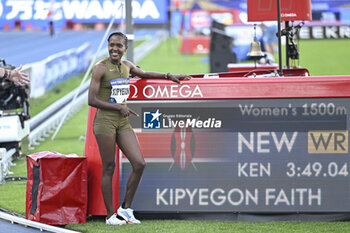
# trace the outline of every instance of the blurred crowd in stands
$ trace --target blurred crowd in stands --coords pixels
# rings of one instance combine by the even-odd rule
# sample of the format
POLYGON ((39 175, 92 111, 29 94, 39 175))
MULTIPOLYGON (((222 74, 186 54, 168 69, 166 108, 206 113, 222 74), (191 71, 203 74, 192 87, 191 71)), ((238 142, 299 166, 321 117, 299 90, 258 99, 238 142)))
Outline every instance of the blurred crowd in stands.
MULTIPOLYGON (((68 30, 81 31, 89 29, 93 29, 97 31, 101 31, 106 29, 107 25, 107 23, 98 22, 96 23, 80 23, 72 22, 71 20, 67 20, 65 24, 65 27, 61 29, 64 30, 68 30)), ((42 31, 40 30, 42 29, 33 27, 31 23, 27 23, 24 25, 21 24, 23 23, 19 20, 15 20, 17 21, 14 21, 14 25, 12 27, 9 23, 5 23, 2 29, 4 31, 42 31)), ((52 25, 53 21, 49 21, 47 30, 51 30, 55 27, 52 25)))

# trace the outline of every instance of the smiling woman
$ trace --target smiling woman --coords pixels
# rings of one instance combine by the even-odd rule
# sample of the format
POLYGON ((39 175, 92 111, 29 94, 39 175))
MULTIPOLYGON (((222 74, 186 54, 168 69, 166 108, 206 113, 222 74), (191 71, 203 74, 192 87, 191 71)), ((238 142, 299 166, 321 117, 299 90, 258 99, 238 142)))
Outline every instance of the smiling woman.
POLYGON ((121 60, 127 49, 127 37, 120 32, 113 32, 108 38, 108 47, 109 57, 102 60, 95 65, 92 72, 92 77, 89 90, 88 102, 90 106, 97 108, 97 112, 95 118, 93 126, 93 130, 98 145, 103 167, 102 171, 101 188, 107 213, 106 224, 111 225, 121 225, 126 223, 137 224, 142 223, 134 217, 133 211, 130 207, 144 169, 146 164, 141 153, 137 138, 129 122, 129 115, 140 116, 134 111, 127 106, 126 101, 130 92, 129 76, 132 75, 140 78, 157 79, 168 79, 179 84, 181 79, 190 79, 189 75, 174 75, 169 73, 147 72, 144 71, 128 60, 121 60), (115 165, 115 142, 120 148, 132 165, 132 170, 128 179, 125 197, 123 202, 116 214, 113 208, 112 187, 112 181, 115 165), (117 213, 123 220, 117 219, 117 213))

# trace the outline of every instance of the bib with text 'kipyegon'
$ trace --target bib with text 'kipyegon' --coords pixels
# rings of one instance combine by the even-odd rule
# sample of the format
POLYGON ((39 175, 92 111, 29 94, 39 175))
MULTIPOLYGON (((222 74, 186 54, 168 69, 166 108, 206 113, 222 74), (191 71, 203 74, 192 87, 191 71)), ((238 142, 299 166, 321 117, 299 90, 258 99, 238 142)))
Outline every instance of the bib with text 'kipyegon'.
POLYGON ((126 101, 129 96, 130 91, 129 78, 122 78, 118 79, 114 79, 110 80, 110 83, 112 87, 111 92, 110 99, 109 97, 109 102, 114 103, 122 103, 126 102, 126 101))

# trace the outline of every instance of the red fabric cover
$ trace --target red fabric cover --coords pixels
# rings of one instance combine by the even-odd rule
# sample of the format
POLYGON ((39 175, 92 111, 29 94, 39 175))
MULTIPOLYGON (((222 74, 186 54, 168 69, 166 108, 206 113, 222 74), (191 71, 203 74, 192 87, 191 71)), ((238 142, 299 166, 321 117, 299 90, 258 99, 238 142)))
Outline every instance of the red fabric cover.
POLYGON ((65 155, 55 152, 49 151, 46 151, 33 154, 27 156, 27 179, 26 202, 26 218, 35 221, 52 225, 78 224, 86 222, 87 208, 87 161, 85 157, 79 157, 74 154, 65 155))

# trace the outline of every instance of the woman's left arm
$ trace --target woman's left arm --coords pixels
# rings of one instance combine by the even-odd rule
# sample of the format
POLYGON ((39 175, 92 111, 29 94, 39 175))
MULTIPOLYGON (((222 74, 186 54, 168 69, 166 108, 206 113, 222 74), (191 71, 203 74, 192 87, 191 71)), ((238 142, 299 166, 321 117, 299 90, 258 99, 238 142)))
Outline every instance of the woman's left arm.
POLYGON ((132 63, 129 61, 124 61, 125 64, 129 67, 130 71, 131 74, 138 77, 146 79, 168 79, 181 85, 182 83, 181 84, 180 80, 187 80, 191 79, 191 76, 189 75, 176 74, 164 73, 154 72, 144 71, 140 68, 136 66, 132 63))

